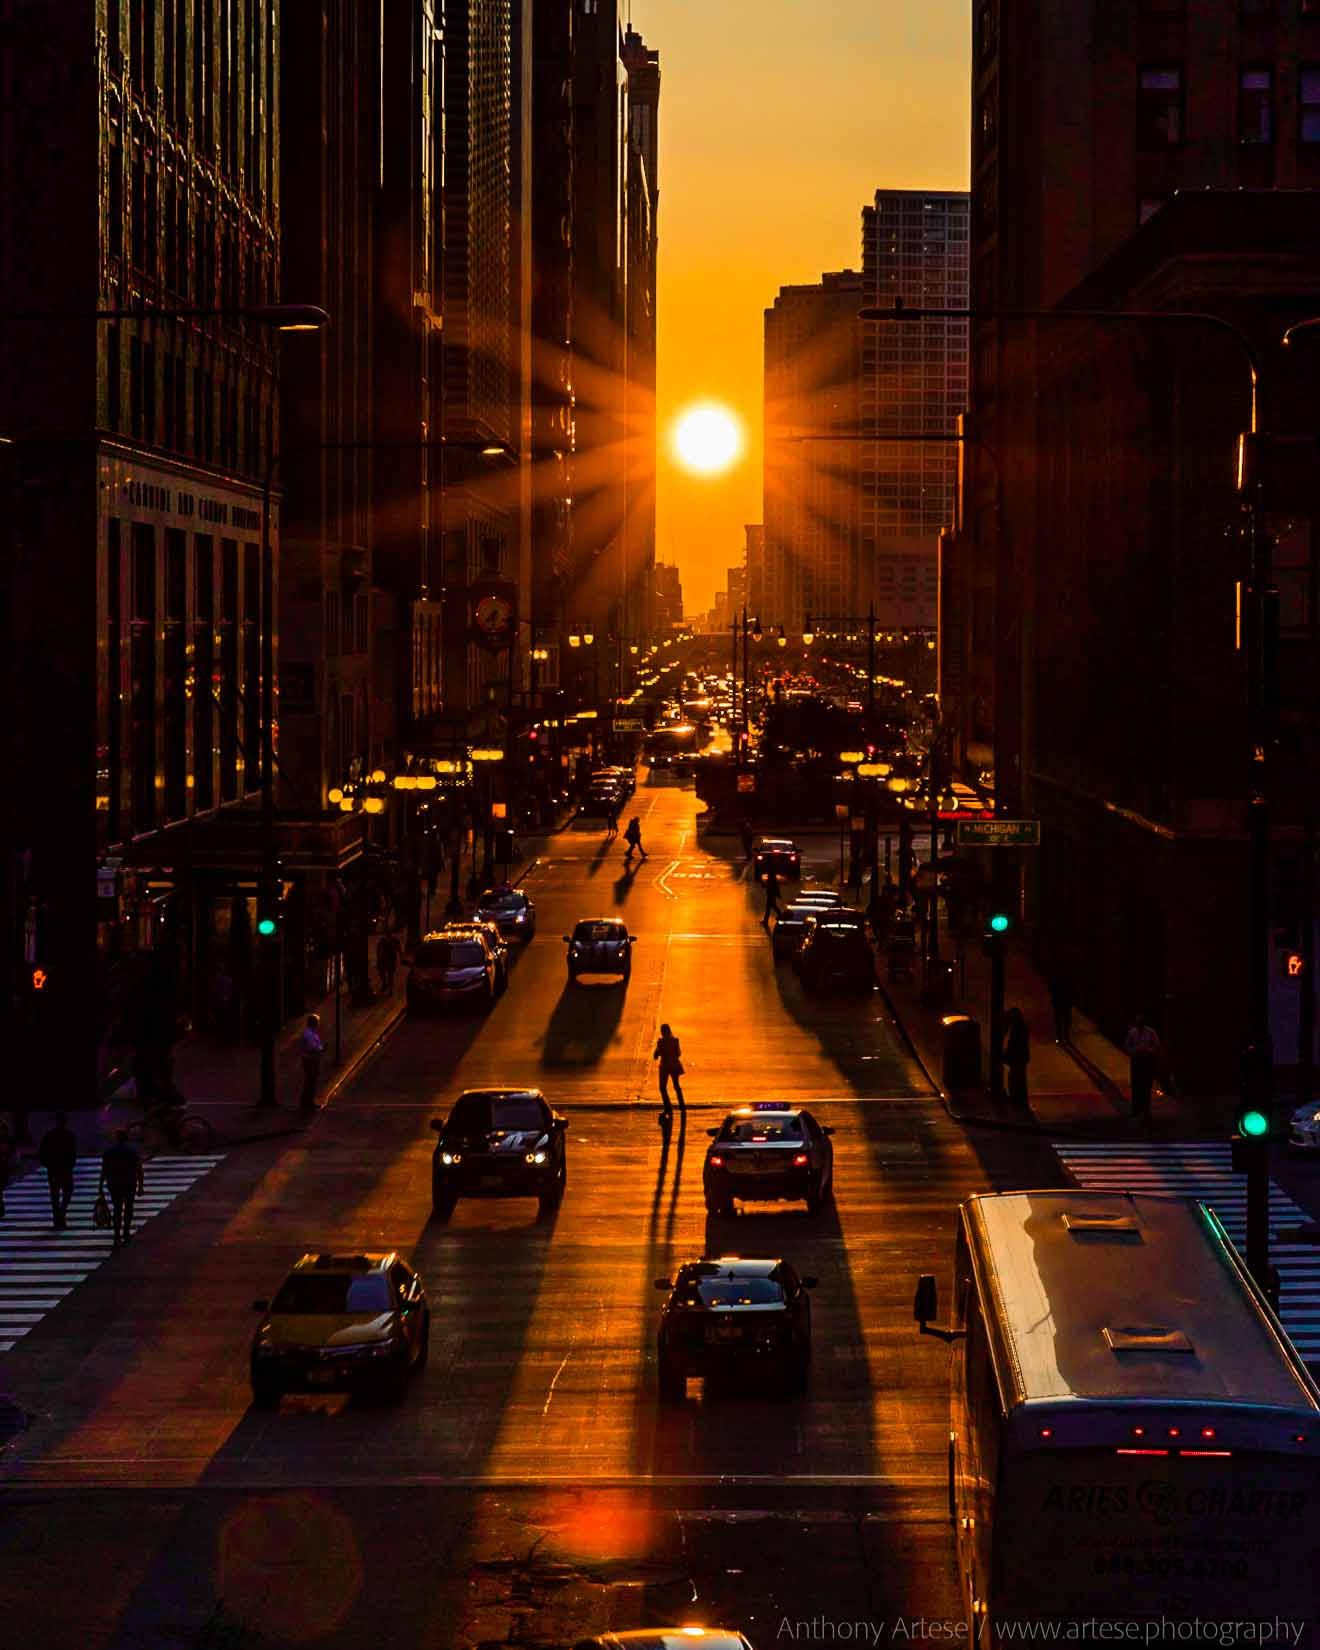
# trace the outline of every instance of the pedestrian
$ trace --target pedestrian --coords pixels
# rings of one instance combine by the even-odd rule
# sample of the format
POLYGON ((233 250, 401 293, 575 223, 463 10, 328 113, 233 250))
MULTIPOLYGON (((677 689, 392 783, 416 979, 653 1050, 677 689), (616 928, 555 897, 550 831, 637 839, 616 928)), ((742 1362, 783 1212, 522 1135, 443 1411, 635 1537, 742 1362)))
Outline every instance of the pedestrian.
POLYGON ((765 906, 761 926, 768 928, 772 910, 777 918, 782 914, 779 879, 772 865, 767 871, 764 881, 765 906))
POLYGON ((14 1154, 14 1147, 8 1125, 0 1120, 0 1218, 4 1218, 5 1212, 4 1192, 9 1180, 14 1154))
POLYGON ((681 1084, 684 1067, 682 1063, 680 1041, 673 1033, 669 1024, 662 1023, 653 1056, 658 1063, 659 1088, 662 1105, 660 1116, 662 1123, 672 1119, 672 1105, 669 1097, 668 1084, 672 1080, 680 1111, 685 1111, 685 1101, 681 1084))
POLYGON ((315 1098, 319 1077, 321 1057, 325 1051, 319 1028, 320 1024, 319 1015, 313 1013, 308 1015, 304 1029, 300 1037, 300 1048, 303 1078, 300 1100, 301 1109, 307 1111, 315 1109, 315 1098))
POLYGON ((1003 1063, 1008 1075, 1008 1095, 1010 1102, 1024 1107, 1028 1104, 1027 1068, 1030 1059, 1028 1026, 1020 1009, 1014 1006, 1007 1011, 1002 1054, 1003 1063))
POLYGON ((1135 1118, 1149 1119, 1151 1112, 1151 1096, 1161 1044, 1160 1039, 1154 1028, 1146 1023, 1143 1013, 1137 1011, 1125 1038, 1124 1048, 1129 1057, 1131 1100, 1131 1115, 1135 1118))
POLYGON ((376 961, 383 994, 393 996, 395 976, 400 956, 400 946, 393 933, 387 929, 378 942, 376 961))
POLYGON ((1068 1044, 1071 1039, 1071 1022, 1073 1006, 1073 988, 1070 973, 1060 964, 1054 968, 1049 977, 1048 986, 1054 1019, 1055 1041, 1060 1044, 1068 1044))
POLYGON ((73 1192, 77 1144, 76 1136, 68 1126, 66 1112, 56 1111, 54 1125, 46 1131, 39 1146, 38 1157, 47 1173, 54 1229, 65 1229, 67 1222, 67 1212, 73 1192))
POLYGON ((750 861, 753 859, 755 838, 751 823, 743 819, 740 828, 741 839, 745 860, 750 861))
POLYGON ((643 860, 649 857, 642 845, 639 817, 634 815, 629 821, 624 834, 625 841, 628 845, 625 855, 625 859, 630 858, 635 850, 643 860))
POLYGON ((618 833, 618 810, 617 805, 607 805, 606 816, 606 823, 607 839, 613 839, 618 833))
POLYGON ((112 1208, 113 1248, 117 1249, 131 1240, 135 1196, 144 1192, 144 1174, 141 1156, 129 1142, 127 1130, 117 1129, 112 1144, 103 1154, 98 1198, 108 1193, 112 1208))

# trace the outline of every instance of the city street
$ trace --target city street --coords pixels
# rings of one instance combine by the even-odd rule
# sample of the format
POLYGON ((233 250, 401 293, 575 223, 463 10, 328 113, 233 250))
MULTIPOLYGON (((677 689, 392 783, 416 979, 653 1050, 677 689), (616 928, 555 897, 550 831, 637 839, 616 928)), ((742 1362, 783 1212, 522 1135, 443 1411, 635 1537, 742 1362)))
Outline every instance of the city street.
MULTIPOLYGON (((293 1642, 446 1645, 565 1642, 590 1631, 662 1620, 735 1623, 760 1647, 776 1643, 781 1620, 951 1617, 956 1611, 946 1507, 947 1349, 912 1326, 912 1286, 921 1269, 947 1274, 956 1201, 977 1189, 1057 1181, 1060 1169, 1041 1140, 1005 1134, 965 1135, 928 1092, 879 998, 808 1001, 789 968, 773 969, 755 890, 727 838, 702 846, 691 790, 640 786, 634 800, 649 857, 628 874, 621 843, 581 824, 541 844, 524 880, 537 905, 538 932, 491 1015, 407 1019, 302 1140, 232 1151, 65 1300, 8 1356, 7 1391, 35 1417, 0 1460, 5 1483, 0 1600, 16 1641, 30 1646, 293 1642), (430 1361, 397 1409, 322 1397, 287 1398, 277 1414, 250 1410, 247 1365, 253 1297, 269 1295, 300 1252, 398 1248, 419 1267, 434 1313, 430 1361), (692 1387, 683 1406, 660 1411, 655 1386, 656 1278, 705 1253, 783 1255, 817 1278, 812 1389, 804 1400, 692 1387), (464 1086, 538 1085, 569 1118, 567 1194, 556 1218, 538 1221, 535 1202, 462 1202, 448 1226, 430 1222, 430 1125, 464 1086), (774 1097, 806 1103, 835 1130, 837 1203, 818 1218, 774 1206, 708 1221, 700 1187, 706 1131, 730 1104, 774 1097), (562 935, 578 917, 617 913, 638 937, 632 981, 566 984, 562 935), (657 1126, 651 1051, 662 1018, 682 1037, 689 1111, 668 1136, 657 1126)), ((828 879, 834 842, 807 840, 808 875, 828 879)))

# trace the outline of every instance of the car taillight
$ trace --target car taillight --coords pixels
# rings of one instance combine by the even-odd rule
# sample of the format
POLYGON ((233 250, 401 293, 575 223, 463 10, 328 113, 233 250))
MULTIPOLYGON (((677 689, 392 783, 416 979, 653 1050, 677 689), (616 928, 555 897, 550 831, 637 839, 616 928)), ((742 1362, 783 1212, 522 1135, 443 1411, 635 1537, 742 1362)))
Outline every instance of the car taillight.
POLYGON ((712 1154, 709 1159, 710 1165, 716 1167, 724 1167, 724 1158, 717 1154, 712 1154))
POLYGON ((808 1165, 809 1161, 809 1156, 805 1153, 796 1153, 793 1158, 793 1166, 798 1167, 803 1167, 808 1165))

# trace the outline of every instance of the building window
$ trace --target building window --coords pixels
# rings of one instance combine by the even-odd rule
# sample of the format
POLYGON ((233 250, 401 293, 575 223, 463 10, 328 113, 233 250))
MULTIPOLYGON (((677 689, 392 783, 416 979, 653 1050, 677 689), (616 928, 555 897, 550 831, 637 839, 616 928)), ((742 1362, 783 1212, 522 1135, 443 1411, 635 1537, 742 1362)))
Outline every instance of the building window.
POLYGON ((1305 144, 1320 144, 1320 66, 1307 66, 1300 71, 1299 95, 1299 133, 1301 142, 1305 144))
POLYGON ((1241 70, 1239 76, 1238 119, 1238 136, 1240 144, 1267 145, 1273 141, 1272 71, 1268 68, 1254 67, 1241 70))
POLYGON ((1183 95, 1183 80, 1181 66, 1164 64, 1142 67, 1139 71, 1137 121, 1138 146, 1146 150, 1172 147, 1184 142, 1183 95))

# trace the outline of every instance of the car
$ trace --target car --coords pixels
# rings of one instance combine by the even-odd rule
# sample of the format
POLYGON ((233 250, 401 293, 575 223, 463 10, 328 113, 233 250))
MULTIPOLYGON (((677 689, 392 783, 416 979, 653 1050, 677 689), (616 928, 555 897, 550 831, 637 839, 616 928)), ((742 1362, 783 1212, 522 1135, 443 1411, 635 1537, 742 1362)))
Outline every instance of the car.
POLYGON ((744 1635, 736 1630, 685 1625, 680 1627, 656 1627, 605 1633, 590 1639, 578 1641, 572 1650, 689 1650, 695 1646, 699 1650, 752 1650, 751 1644, 744 1635))
POLYGON ((800 888, 794 898, 793 903, 820 909, 829 908, 837 908, 841 906, 841 896, 833 890, 818 888, 800 888))
POLYGON ((445 925, 451 935, 461 935, 465 933, 480 934, 486 939, 495 958, 497 973, 497 990, 502 992, 507 986, 508 974, 509 948, 496 920, 483 918, 476 912, 470 919, 457 919, 445 925))
POLYGON ((445 929, 429 934, 423 939, 414 956, 406 987, 406 1004, 410 1011, 417 1012, 429 1006, 453 1002, 466 1002, 488 1010, 500 990, 500 967, 489 937, 482 928, 469 927, 465 929, 445 929))
POLYGON ((703 1186, 708 1213, 732 1216, 736 1202, 804 1201, 809 1213, 816 1214, 833 1197, 833 1129, 820 1125, 808 1110, 782 1103, 765 1102, 732 1110, 721 1125, 708 1131, 712 1139, 703 1168, 703 1186))
POLYGON ((535 905, 527 895, 518 889, 506 885, 499 888, 487 890, 480 895, 475 915, 476 919, 486 924, 494 924, 503 938, 527 943, 535 936, 536 922, 535 905))
POLYGON ((621 766, 612 766, 593 771, 591 778, 592 786, 602 785, 611 786, 621 792, 625 798, 632 796, 635 790, 635 775, 632 769, 621 766))
POLYGON ((581 919, 575 926, 572 934, 563 936, 567 948, 567 975, 570 984, 576 983, 580 975, 590 973, 618 974, 625 984, 630 979, 632 950, 637 938, 629 933, 624 922, 616 918, 581 919))
POLYGON ((627 799, 621 788, 613 784, 607 786, 592 784, 583 797, 578 810, 580 817, 606 817, 612 813, 617 813, 624 805, 627 799))
POLYGON ((393 1253, 304 1253, 271 1299, 258 1299, 252 1305, 262 1317, 251 1344, 250 1375, 254 1405, 274 1409, 286 1392, 343 1390, 391 1398, 401 1397, 409 1376, 424 1367, 428 1358, 431 1315, 421 1278, 399 1254, 393 1253))
POLYGON ((766 1373, 778 1376, 786 1392, 803 1392, 808 1382, 811 1352, 811 1316, 808 1292, 817 1280, 802 1276, 785 1260, 726 1256, 684 1264, 672 1282, 668 1278, 655 1279, 655 1289, 667 1292, 657 1335, 659 1394, 662 1402, 682 1402, 689 1376, 745 1372, 754 1376, 758 1385, 766 1373))
POLYGON ((1309 1151, 1320 1151, 1320 1103, 1313 1101, 1294 1110, 1291 1117, 1288 1144, 1290 1150, 1309 1151))
POLYGON ((763 881, 772 869, 779 878, 796 879, 800 876, 801 856, 796 844, 788 839, 762 837, 756 845, 753 862, 756 881, 763 881))
POLYGON ((868 991, 875 985, 875 958, 866 929, 855 925, 834 923, 832 910, 809 919, 794 961, 805 986, 819 990, 833 986, 868 991))
POLYGON ((460 1197, 536 1197, 542 1214, 551 1212, 562 1199, 566 1181, 566 1119, 552 1109, 542 1093, 535 1089, 480 1089, 461 1092, 447 1118, 432 1118, 430 1127, 438 1136, 432 1159, 432 1207, 435 1218, 447 1220, 460 1197))
POLYGON ((805 936, 807 922, 821 907, 795 901, 777 914, 771 937, 772 956, 776 963, 793 959, 805 936))

